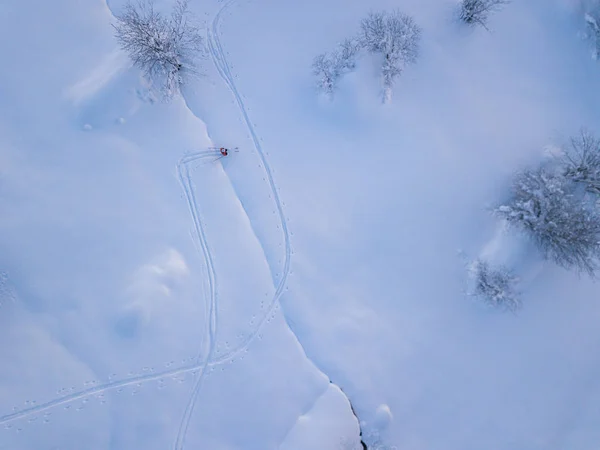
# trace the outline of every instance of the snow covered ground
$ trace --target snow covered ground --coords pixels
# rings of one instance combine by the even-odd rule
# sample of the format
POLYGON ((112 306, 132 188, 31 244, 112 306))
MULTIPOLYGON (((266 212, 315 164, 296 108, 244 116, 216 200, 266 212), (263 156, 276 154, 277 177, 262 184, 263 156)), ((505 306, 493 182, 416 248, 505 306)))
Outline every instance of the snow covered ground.
POLYGON ((0 3, 0 100, 0 271, 0 402, 0 450, 42 449, 286 449, 359 449, 359 424, 350 408, 350 400, 366 435, 402 450, 537 449, 592 449, 600 443, 600 356, 598 284, 539 261, 531 250, 513 236, 498 235, 498 224, 484 209, 504 196, 513 172, 542 158, 545 146, 599 120, 600 69, 578 35, 584 18, 568 0, 513 2, 491 18, 491 32, 465 30, 452 21, 453 0, 195 1, 190 5, 205 29, 208 49, 203 76, 192 80, 169 105, 154 101, 152 92, 115 42, 111 24, 124 2, 58 0, 0 3), (412 15, 423 30, 420 59, 401 76, 390 104, 381 105, 375 62, 364 56, 330 103, 314 95, 311 60, 353 33, 369 10, 395 8, 412 15), (506 252, 522 266, 524 309, 516 316, 486 309, 464 296, 465 266, 458 249, 472 259, 483 253, 501 260, 506 252), (214 162, 214 146, 240 147, 238 152, 214 162))

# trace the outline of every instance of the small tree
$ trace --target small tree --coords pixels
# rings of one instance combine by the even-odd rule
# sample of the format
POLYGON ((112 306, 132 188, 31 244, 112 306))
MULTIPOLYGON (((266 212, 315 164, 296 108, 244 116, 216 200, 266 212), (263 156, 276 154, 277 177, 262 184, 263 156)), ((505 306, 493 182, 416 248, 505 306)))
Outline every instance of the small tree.
POLYGON ((471 295, 476 296, 489 305, 498 308, 512 311, 516 311, 521 305, 521 301, 518 293, 516 287, 518 279, 510 270, 502 266, 492 266, 487 262, 480 259, 474 261, 470 268, 470 273, 472 278, 473 284, 471 295))
POLYGON ((479 25, 486 29, 487 29, 487 25, 490 14, 504 5, 508 4, 510 0, 461 0, 459 7, 459 18, 465 23, 472 26, 479 25))
POLYGON ((518 226, 529 234, 545 256, 565 268, 569 269, 573 268, 593 275, 598 266, 598 256, 600 256, 600 218, 595 208, 590 207, 581 197, 574 194, 573 185, 566 177, 540 169, 528 170, 518 175, 514 183, 512 197, 506 204, 496 208, 495 213, 512 224, 518 226))
POLYGON ((584 17, 586 24, 587 29, 585 34, 587 38, 591 40, 593 46, 592 55, 593 59, 598 59, 600 52, 600 5, 596 2, 592 2, 588 7, 584 13, 584 17))
POLYGON ((356 56, 360 48, 359 43, 354 39, 347 38, 339 45, 335 53, 335 57, 334 58, 340 71, 344 74, 355 70, 356 66, 356 56))
POLYGON ((388 100, 395 80, 402 72, 406 65, 416 62, 418 55, 421 30, 411 17, 398 11, 394 11, 390 14, 383 12, 371 12, 361 23, 361 33, 360 42, 369 52, 383 54, 384 60, 381 68, 382 72, 384 94, 384 101, 388 100))
POLYGON ((159 85, 165 99, 169 99, 180 90, 183 83, 183 75, 184 71, 195 73, 197 58, 203 54, 203 40, 198 28, 189 23, 190 16, 187 0, 177 0, 170 16, 166 17, 155 10, 151 0, 140 0, 139 2, 126 4, 123 13, 117 17, 117 21, 114 25, 116 38, 122 49, 128 53, 135 65, 141 69, 150 81, 159 85))
POLYGON ((570 141, 570 146, 565 150, 562 160, 564 168, 564 175, 573 181, 584 185, 587 191, 596 194, 600 194, 600 140, 588 131, 582 130, 578 137, 572 137, 570 141))
POLYGON ((16 294, 14 289, 10 281, 7 273, 3 271, 0 271, 0 307, 7 303, 11 303, 16 301, 16 294))
POLYGON ((313 69, 313 73, 316 77, 316 82, 317 88, 328 96, 332 96, 335 90, 338 81, 339 75, 336 70, 331 56, 324 53, 317 56, 313 61, 312 67, 313 69))
POLYGON ((324 54, 318 55, 313 62, 313 73, 317 78, 317 86, 320 91, 331 97, 336 89, 339 79, 347 73, 354 70, 356 65, 355 60, 359 47, 355 40, 351 39, 346 39, 330 55, 324 54))

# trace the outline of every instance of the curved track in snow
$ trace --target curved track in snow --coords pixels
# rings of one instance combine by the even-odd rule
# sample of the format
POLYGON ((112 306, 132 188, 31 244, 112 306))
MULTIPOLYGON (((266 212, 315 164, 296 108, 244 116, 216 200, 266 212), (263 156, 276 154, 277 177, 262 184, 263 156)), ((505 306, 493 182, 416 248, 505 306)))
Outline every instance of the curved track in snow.
MULTIPOLYGON (((209 294, 209 299, 207 337, 208 348, 206 352, 206 358, 202 364, 203 370, 209 361, 213 351, 216 340, 216 333, 218 310, 218 304, 217 279, 212 256, 209 249, 205 232, 201 222, 196 199, 190 174, 189 163, 210 157, 218 156, 218 152, 212 151, 203 151, 187 155, 180 160, 177 166, 179 180, 184 191, 189 210, 193 221, 195 234, 200 243, 208 274, 209 294)), ((196 362, 199 366, 201 362, 201 353, 197 358, 196 362)))
POLYGON ((282 272, 273 297, 252 333, 235 348, 216 359, 212 359, 216 338, 218 308, 217 279, 204 231, 200 219, 194 191, 192 185, 188 164, 208 157, 218 156, 218 152, 205 151, 187 155, 180 160, 177 166, 179 180, 182 186, 194 225, 194 233, 200 242, 203 255, 207 265, 210 296, 209 301, 208 346, 205 359, 200 351, 195 364, 155 373, 136 376, 124 379, 112 381, 59 397, 37 405, 0 416, 0 424, 6 423, 40 413, 49 409, 92 396, 138 383, 152 381, 187 373, 200 372, 195 382, 176 438, 175 449, 182 449, 196 401, 208 368, 217 366, 229 361, 245 351, 256 338, 277 304, 284 291, 290 269, 291 249, 289 232, 278 190, 269 164, 241 96, 235 84, 218 35, 218 31, 222 15, 236 0, 228 0, 217 13, 208 32, 208 44, 211 57, 219 74, 233 95, 253 142, 268 181, 281 225, 285 251, 282 272))
POLYGON ((207 356, 202 360, 202 351, 197 358, 195 364, 157 373, 137 376, 122 380, 116 380, 76 392, 24 409, 0 416, 0 424, 5 423, 39 413, 51 408, 62 405, 111 390, 129 386, 137 383, 158 380, 171 376, 197 371, 204 372, 214 350, 218 309, 217 304, 217 280, 212 257, 208 245, 205 233, 200 220, 195 194, 193 188, 188 164, 204 159, 218 157, 220 153, 216 151, 203 151, 184 156, 177 165, 178 178, 184 191, 194 226, 194 232, 200 243, 204 260, 207 268, 209 289, 207 340, 208 347, 205 352, 207 356))
POLYGON ((276 184, 273 177, 271 168, 256 132, 248 114, 247 109, 233 79, 223 48, 219 39, 218 31, 222 13, 237 0, 229 0, 216 15, 208 33, 208 44, 210 53, 217 70, 234 97, 249 132, 265 173, 276 207, 283 235, 285 253, 281 277, 277 284, 274 296, 268 305, 266 312, 259 321, 255 330, 245 340, 232 350, 216 359, 211 361, 211 365, 226 362, 244 351, 258 335, 260 330, 277 304, 284 291, 290 271, 291 253, 290 235, 276 184))
MULTIPOLYGON (((207 361, 210 365, 216 365, 228 361, 246 349, 258 335, 262 327, 277 304, 284 291, 290 269, 291 249, 289 232, 278 190, 273 178, 272 171, 263 150, 256 132, 248 114, 247 109, 236 86, 219 37, 219 26, 223 12, 236 1, 229 0, 217 13, 208 31, 207 41, 213 62, 219 74, 233 95, 241 113, 265 172, 276 206, 283 233, 285 253, 282 275, 277 285, 274 295, 265 312, 254 331, 240 344, 234 349, 217 359, 212 361, 212 352, 214 348, 214 338, 210 349, 207 361)), ((186 436, 194 409, 206 372, 206 364, 195 383, 180 424, 173 450, 183 450, 186 436)))
POLYGON ((199 374, 193 385, 192 392, 189 399, 180 424, 174 448, 177 449, 183 448, 188 425, 194 410, 195 402, 205 377, 206 368, 212 357, 216 342, 217 318, 218 311, 216 281, 216 276, 212 256, 209 249, 204 229, 200 220, 197 203, 191 179, 190 172, 188 165, 189 163, 208 156, 215 156, 215 152, 200 152, 198 153, 184 157, 178 164, 178 173, 181 184, 184 190, 189 209, 194 223, 194 229, 196 236, 200 242, 204 258, 207 266, 209 287, 209 314, 208 333, 206 358, 201 362, 201 354, 198 355, 197 362, 201 369, 199 374))
POLYGON ((109 391, 124 387, 130 386, 135 384, 157 380, 197 371, 202 368, 203 364, 195 364, 193 365, 180 367, 176 369, 133 377, 125 379, 112 381, 59 397, 37 405, 0 416, 0 424, 4 424, 15 420, 24 418, 47 410, 55 407, 63 405, 109 391))

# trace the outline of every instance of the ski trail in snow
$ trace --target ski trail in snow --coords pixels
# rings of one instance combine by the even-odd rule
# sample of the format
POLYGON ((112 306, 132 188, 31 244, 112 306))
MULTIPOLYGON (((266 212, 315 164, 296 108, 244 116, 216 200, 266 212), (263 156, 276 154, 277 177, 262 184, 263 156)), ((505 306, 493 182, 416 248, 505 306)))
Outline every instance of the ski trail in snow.
MULTIPOLYGON (((258 335, 261 329, 276 306, 284 290, 290 270, 291 249, 289 233, 277 187, 274 181, 271 169, 249 116, 245 105, 233 79, 224 51, 219 39, 218 31, 222 14, 236 0, 230 0, 218 11, 208 32, 207 42, 213 62, 219 74, 233 95, 252 139, 255 148, 260 159, 275 202, 283 233, 285 252, 282 275, 276 288, 275 293, 264 314, 259 321, 255 330, 241 343, 234 349, 217 360, 210 360, 211 365, 219 364, 229 360, 246 349, 258 335)), ((206 374, 206 365, 196 381, 181 422, 175 442, 174 450, 183 450, 185 439, 201 386, 206 374)), ((209 359, 212 358, 213 344, 210 350, 209 359)))
MULTIPOLYGON (((206 358, 203 364, 204 367, 210 360, 215 343, 218 310, 217 305, 218 298, 217 287, 217 279, 212 256, 209 249, 205 233, 201 223, 195 194, 192 183, 188 163, 209 157, 213 157, 218 153, 213 151, 206 151, 188 155, 181 159, 177 166, 178 173, 180 182, 185 194, 188 206, 194 225, 194 231, 200 243, 208 274, 209 292, 209 304, 208 343, 208 349, 206 358)), ((200 364, 201 353, 195 361, 200 364)))
POLYGON ((114 389, 142 382, 155 380, 188 372, 199 371, 204 372, 210 359, 215 343, 217 316, 217 302, 216 275, 211 253, 208 247, 205 233, 201 223, 196 200, 190 176, 189 163, 210 157, 218 157, 219 151, 203 151, 184 156, 178 163, 177 168, 179 179, 185 194, 187 203, 194 223, 194 231, 200 243, 204 259, 207 267, 209 287, 209 303, 208 346, 207 357, 201 362, 201 351, 193 365, 154 374, 144 375, 123 380, 110 382, 60 397, 35 406, 8 414, 0 416, 0 424, 28 416, 54 407, 114 389))
POLYGON ((289 232, 282 205, 271 169, 241 96, 234 83, 233 78, 218 36, 218 29, 222 14, 236 0, 230 0, 218 11, 208 32, 208 45, 215 67, 233 95, 247 127, 260 160, 270 187, 283 232, 285 254, 282 273, 274 295, 265 312, 252 333, 234 349, 216 359, 211 359, 214 350, 218 311, 217 304, 216 276, 212 262, 212 257, 208 248, 205 233, 200 221, 195 195, 191 181, 188 163, 210 156, 219 156, 214 152, 200 152, 184 156, 178 163, 178 174, 194 224, 194 231, 200 242, 204 258, 208 267, 210 296, 209 303, 208 351, 206 359, 202 361, 199 353, 196 364, 154 374, 143 375, 122 380, 114 381, 76 392, 18 411, 0 416, 0 424, 26 417, 48 409, 108 391, 141 382, 146 382, 180 374, 201 371, 195 383, 177 436, 175 449, 179 450, 183 448, 183 443, 195 405, 207 368, 214 367, 229 361, 245 351, 256 338, 277 304, 284 291, 290 269, 291 249, 289 232))
POLYGON ((117 380, 59 397, 41 404, 0 416, 0 424, 2 424, 29 416, 62 405, 78 400, 119 388, 125 387, 143 382, 147 382, 197 371, 202 368, 202 364, 195 364, 190 366, 184 366, 176 369, 128 378, 123 380, 117 380))
POLYGON ((174 447, 176 449, 183 448, 185 437, 187 433, 187 428, 194 410, 196 399, 201 388, 205 375, 207 366, 211 360, 214 350, 216 342, 217 318, 218 311, 216 283, 216 275, 212 258, 208 245, 205 233, 200 220, 194 191, 190 175, 188 164, 193 161, 207 156, 207 155, 214 156, 215 152, 201 152, 195 155, 189 155, 183 158, 178 165, 178 170, 180 181, 185 193, 189 209, 193 219, 196 236, 200 241, 204 257, 209 273, 209 288, 210 292, 209 305, 208 348, 204 361, 200 364, 201 353, 198 355, 197 362, 201 367, 201 371, 193 385, 192 392, 189 399, 180 424, 174 447))
POLYGON ((196 372, 207 368, 211 368, 219 365, 222 363, 207 362, 203 362, 151 374, 137 376, 113 381, 68 394, 28 408, 21 409, 12 413, 0 415, 0 425, 36 414, 52 408, 113 390, 131 385, 158 380, 179 375, 196 372))
POLYGON ((262 327, 276 306, 285 288, 290 271, 291 251, 290 236, 277 186, 274 180, 271 169, 257 134, 247 112, 247 109, 235 84, 222 46, 218 34, 218 30, 222 14, 236 0, 229 0, 216 15, 209 30, 207 39, 209 50, 216 68, 233 95, 247 127, 260 160, 272 193, 272 197, 275 202, 283 234, 285 254, 281 277, 277 284, 274 296, 268 305, 266 312, 259 321, 255 330, 241 343, 235 348, 217 359, 210 361, 214 364, 220 364, 233 358, 244 351, 258 335, 262 327))

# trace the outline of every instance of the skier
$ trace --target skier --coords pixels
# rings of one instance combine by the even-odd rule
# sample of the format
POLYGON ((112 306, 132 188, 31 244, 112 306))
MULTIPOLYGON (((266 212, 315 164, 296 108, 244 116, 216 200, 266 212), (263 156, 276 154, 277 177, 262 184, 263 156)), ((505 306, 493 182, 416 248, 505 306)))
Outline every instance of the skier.
POLYGON ((220 152, 222 156, 227 156, 228 154, 228 149, 226 148, 220 148, 220 152))

